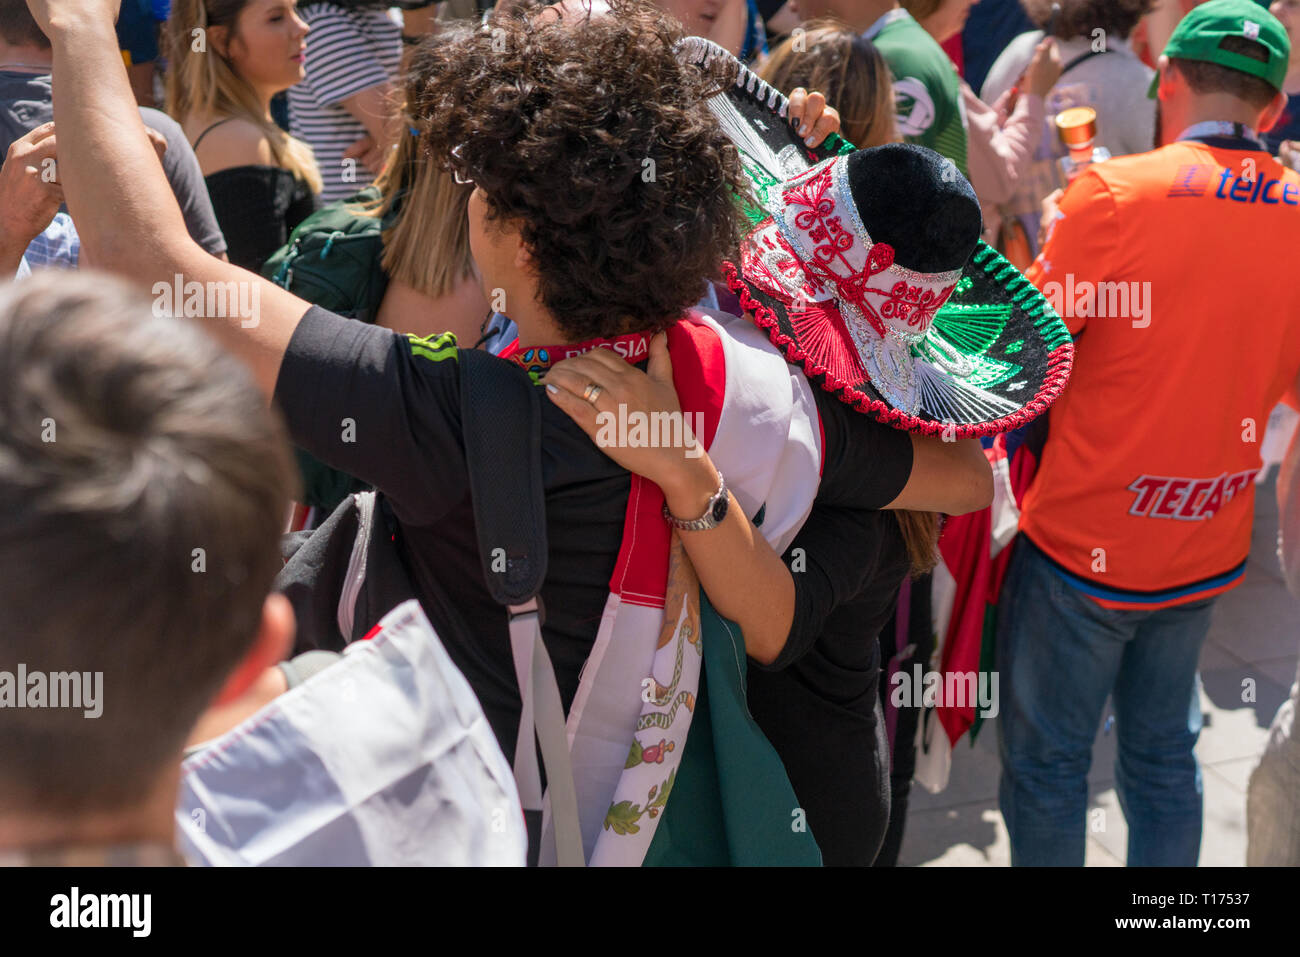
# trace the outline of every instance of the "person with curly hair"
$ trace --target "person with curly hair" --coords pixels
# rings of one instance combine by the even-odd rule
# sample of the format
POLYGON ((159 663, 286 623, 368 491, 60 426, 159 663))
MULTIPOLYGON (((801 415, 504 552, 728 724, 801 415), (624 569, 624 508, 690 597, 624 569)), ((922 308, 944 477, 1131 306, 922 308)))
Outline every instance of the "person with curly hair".
MULTIPOLYGON (((437 77, 413 100, 414 120, 430 147, 475 188, 468 205, 470 245, 488 297, 498 296, 520 331, 516 363, 537 377, 566 355, 597 364, 615 377, 648 357, 651 368, 625 390, 634 409, 671 407, 674 390, 708 392, 724 355, 734 425, 706 419, 727 442, 682 441, 671 447, 593 440, 560 405, 563 381, 541 405, 540 444, 549 547, 541 639, 554 668, 563 709, 573 706, 584 667, 610 621, 620 638, 601 647, 621 653, 624 634, 652 656, 665 616, 654 591, 638 595, 614 581, 615 568, 643 568, 661 603, 670 548, 675 589, 693 573, 718 612, 743 629, 746 651, 769 660, 778 653, 795 613, 797 587, 778 555, 795 535, 819 487, 818 424, 825 428, 826 467, 859 505, 948 510, 982 508, 992 490, 983 456, 974 464, 959 443, 934 442, 914 458, 925 480, 915 484, 908 438, 832 402, 814 405, 807 381, 774 351, 706 316, 685 314, 736 242, 740 218, 734 193, 742 187, 740 160, 704 104, 715 82, 674 54, 681 33, 644 2, 619 2, 611 17, 502 19, 436 48, 437 77), (766 373, 745 378, 747 360, 766 373)), ((256 316, 208 316, 205 326, 250 367, 257 382, 280 406, 295 444, 379 488, 396 518, 396 546, 415 589, 449 654, 473 687, 506 756, 527 755, 508 618, 491 596, 476 539, 461 412, 460 350, 454 335, 415 337, 330 314, 247 272, 203 254, 188 240, 145 138, 122 134, 137 124, 107 9, 67 8, 53 0, 35 7, 53 35, 60 80, 59 119, 73 128, 60 152, 66 196, 97 263, 147 284, 174 279, 255 286, 256 316), (108 165, 138 184, 137 200, 125 210, 96 187, 97 172, 108 165)), ((610 401, 590 379, 578 398, 607 411, 610 401)), ((668 764, 681 760, 681 748, 654 756, 668 764)), ((634 723, 643 701, 631 686, 634 723)))

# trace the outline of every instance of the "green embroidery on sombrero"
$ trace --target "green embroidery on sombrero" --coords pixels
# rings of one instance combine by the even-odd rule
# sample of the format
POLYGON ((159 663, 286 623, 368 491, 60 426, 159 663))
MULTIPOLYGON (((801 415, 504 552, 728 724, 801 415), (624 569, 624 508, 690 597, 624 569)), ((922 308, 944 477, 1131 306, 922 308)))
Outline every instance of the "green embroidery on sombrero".
POLYGON ((769 206, 778 205, 782 181, 760 163, 753 160, 741 149, 740 154, 752 191, 740 196, 743 212, 751 227, 756 225, 770 214, 769 206))
MULTIPOLYGON (((964 357, 971 365, 970 375, 962 375, 960 386, 965 387, 972 387, 986 390, 1012 379, 1024 370, 1017 364, 962 350, 964 357)), ((946 367, 950 362, 944 358, 952 352, 935 344, 933 340, 946 338, 941 334, 936 334, 932 329, 929 337, 913 348, 913 354, 942 368, 946 367)))
POLYGON ((1023 348, 1024 340, 1015 340, 1007 345, 1004 349, 1004 354, 1014 354, 1019 352, 1023 348))
POLYGON ((958 347, 961 352, 969 356, 984 355, 1000 338, 1010 318, 1011 306, 996 304, 960 304, 948 303, 936 313, 931 328, 931 334, 937 333, 958 347))
POLYGON ((819 148, 824 151, 831 151, 837 156, 843 156, 856 152, 857 148, 840 134, 836 133, 831 133, 819 148))
POLYGON ((971 260, 1002 286, 1012 297, 1013 302, 1032 319, 1038 332, 1043 338, 1045 347, 1049 352, 1072 342, 1072 337, 1062 319, 1033 285, 998 253, 981 240, 971 260))

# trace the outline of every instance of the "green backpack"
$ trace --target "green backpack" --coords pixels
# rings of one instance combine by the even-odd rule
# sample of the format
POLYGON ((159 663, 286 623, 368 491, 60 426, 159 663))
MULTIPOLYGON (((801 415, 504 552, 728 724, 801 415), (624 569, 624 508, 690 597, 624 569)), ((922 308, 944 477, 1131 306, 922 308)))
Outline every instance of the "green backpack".
POLYGON ((268 258, 262 268, 262 275, 301 298, 337 314, 373 323, 388 282, 381 265, 383 251, 382 232, 391 225, 396 207, 382 219, 364 213, 363 207, 373 206, 380 200, 380 191, 371 185, 352 196, 319 209, 305 219, 294 229, 287 243, 268 258))
MULTIPOLYGON (((381 266, 383 250, 382 232, 391 225, 397 211, 397 203, 382 219, 366 214, 362 208, 374 206, 380 199, 380 191, 372 185, 347 198, 319 209, 301 222, 290 235, 288 242, 265 261, 261 275, 306 301, 340 315, 373 324, 389 281, 381 266)), ((301 449, 294 448, 303 483, 302 501, 329 515, 346 496, 369 487, 365 483, 328 466, 301 449)))

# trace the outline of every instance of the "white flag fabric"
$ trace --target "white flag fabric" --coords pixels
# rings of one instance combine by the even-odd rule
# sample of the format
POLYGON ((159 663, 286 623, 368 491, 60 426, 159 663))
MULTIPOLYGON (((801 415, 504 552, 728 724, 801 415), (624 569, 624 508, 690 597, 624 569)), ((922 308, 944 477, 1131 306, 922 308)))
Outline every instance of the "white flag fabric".
POLYGON ((467 681, 455 667, 416 600, 410 600, 386 615, 369 638, 350 645, 342 660, 309 678, 185 761, 176 813, 179 846, 192 864, 256 866, 468 865, 524 866, 527 840, 523 815, 510 768, 467 681))

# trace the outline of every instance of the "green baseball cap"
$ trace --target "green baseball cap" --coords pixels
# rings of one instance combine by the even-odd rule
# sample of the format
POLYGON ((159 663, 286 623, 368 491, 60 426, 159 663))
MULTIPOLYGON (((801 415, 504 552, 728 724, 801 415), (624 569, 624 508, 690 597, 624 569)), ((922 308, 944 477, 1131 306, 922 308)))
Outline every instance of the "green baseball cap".
MULTIPOLYGON (((1282 91, 1290 55, 1290 42, 1284 27, 1269 11, 1254 0, 1211 0, 1195 7, 1178 23, 1163 52, 1166 57, 1208 62, 1261 78, 1276 90, 1282 91), (1262 61, 1220 47, 1227 37, 1239 37, 1257 42, 1268 52, 1267 60, 1262 61)), ((1159 75, 1157 71, 1147 94, 1154 99, 1158 87, 1159 75)))

